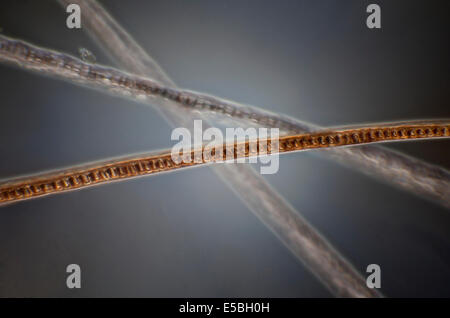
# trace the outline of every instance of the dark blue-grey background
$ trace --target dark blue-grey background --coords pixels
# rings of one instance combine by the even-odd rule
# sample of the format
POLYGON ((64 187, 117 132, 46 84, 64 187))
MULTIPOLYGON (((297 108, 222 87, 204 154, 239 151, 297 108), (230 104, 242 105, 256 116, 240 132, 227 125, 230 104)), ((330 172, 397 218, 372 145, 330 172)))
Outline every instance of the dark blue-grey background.
MULTIPOLYGON (((255 105, 325 126, 409 119, 450 117, 449 42, 449 1, 200 1, 128 1, 110 0, 101 2, 155 59, 180 86, 255 105), (368 30, 365 24, 366 6, 372 2, 380 4, 382 9, 382 30, 368 30)), ((207 167, 127 181, 15 204, 0 209, 0 296, 120 296, 237 297, 241 296, 304 297, 331 296, 322 286, 207 167), (82 267, 82 290, 67 290, 65 267, 72 262, 82 267)), ((450 296, 450 211, 326 160, 306 153, 281 156, 279 173, 265 178, 362 272, 369 263, 380 264, 382 271, 382 291, 388 296, 450 296)), ((170 128, 152 108, 0 64, 0 179, 129 153, 171 147, 170 128)), ((70 30, 65 27, 66 13, 55 1, 3 0, 0 6, 0 26, 5 34, 76 55, 79 47, 90 49, 102 64, 113 64, 82 30, 70 30)), ((449 141, 393 143, 388 146, 450 169, 449 141)))

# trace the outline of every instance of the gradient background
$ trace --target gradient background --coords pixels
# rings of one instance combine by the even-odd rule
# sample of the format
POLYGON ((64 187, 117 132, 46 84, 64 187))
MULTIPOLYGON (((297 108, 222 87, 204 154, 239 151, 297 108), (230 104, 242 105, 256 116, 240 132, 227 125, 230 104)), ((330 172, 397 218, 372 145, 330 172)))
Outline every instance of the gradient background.
MULTIPOLYGON (((178 1, 110 0, 102 2, 111 13, 161 65, 179 86, 251 104, 325 126, 411 119, 450 117, 449 1, 240 1, 178 1), (377 2, 382 8, 382 30, 369 30, 366 26, 366 5, 377 2)), ((327 297, 331 295, 207 167, 121 182, 24 202, 0 208, 0 296, 64 296, 253 297, 327 297), (65 267, 73 262, 82 267, 82 289, 67 290, 65 267)), ((279 173, 265 177, 289 202, 362 272, 371 263, 380 264, 382 272, 382 291, 387 296, 450 296, 450 211, 310 153, 281 155, 279 173)), ((152 108, 0 64, 0 179, 131 153, 171 147, 170 128, 152 108)), ((95 53, 98 63, 113 64, 82 30, 68 30, 65 25, 67 14, 55 1, 3 0, 0 6, 0 25, 4 34, 76 55, 80 46, 95 53)), ((450 169, 449 140, 386 145, 450 169)))

